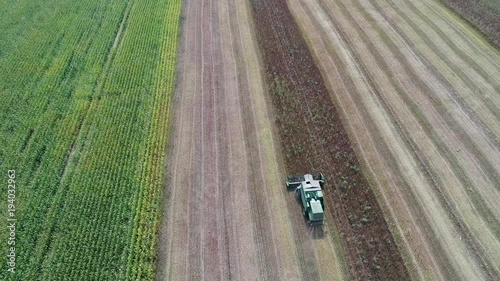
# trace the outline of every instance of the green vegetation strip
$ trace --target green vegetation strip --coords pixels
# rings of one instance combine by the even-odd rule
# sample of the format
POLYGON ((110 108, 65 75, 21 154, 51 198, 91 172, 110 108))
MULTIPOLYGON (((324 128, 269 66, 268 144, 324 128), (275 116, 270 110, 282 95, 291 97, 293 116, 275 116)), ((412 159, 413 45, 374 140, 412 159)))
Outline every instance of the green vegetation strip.
MULTIPOLYGON (((0 280, 125 280, 153 280, 154 275, 161 192, 163 186, 171 100, 174 84, 181 1, 138 1, 108 2, 95 0, 75 2, 59 0, 4 2, 0 9, 0 97, 1 101, 0 120, 0 169, 6 183, 8 169, 16 169, 16 246, 15 273, 7 272, 8 227, 0 228, 0 250, 5 258, 0 267, 0 280)), ((0 213, 6 227, 7 223, 7 196, 3 197, 0 213)), ((1 187, 2 194, 7 195, 7 185, 1 187)))

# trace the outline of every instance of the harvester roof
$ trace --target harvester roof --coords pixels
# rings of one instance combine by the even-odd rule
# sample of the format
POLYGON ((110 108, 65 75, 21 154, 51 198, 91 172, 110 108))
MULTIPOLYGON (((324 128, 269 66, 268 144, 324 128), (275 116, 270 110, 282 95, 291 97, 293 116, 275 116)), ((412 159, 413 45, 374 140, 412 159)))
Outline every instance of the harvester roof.
POLYGON ((313 199, 310 202, 311 209, 313 214, 323 213, 323 209, 321 204, 320 201, 313 199))

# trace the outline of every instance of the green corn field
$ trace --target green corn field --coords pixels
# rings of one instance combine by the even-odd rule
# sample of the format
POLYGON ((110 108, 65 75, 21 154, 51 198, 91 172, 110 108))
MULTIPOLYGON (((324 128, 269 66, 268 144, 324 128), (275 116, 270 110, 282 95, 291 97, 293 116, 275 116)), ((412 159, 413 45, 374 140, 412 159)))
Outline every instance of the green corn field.
MULTIPOLYGON (((154 275, 160 208, 159 202, 163 185, 171 105, 174 86, 181 6, 181 0, 157 1, 99 1, 33 0, 9 1, 1 0, 0 5, 0 123, 0 170, 5 184, 0 185, 3 197, 0 214, 7 218, 7 170, 16 170, 15 213, 16 223, 16 274, 9 274, 6 261, 0 264, 0 280, 105 280, 152 280, 154 275)), ((0 231, 2 257, 8 253, 8 228, 2 227, 0 231)))

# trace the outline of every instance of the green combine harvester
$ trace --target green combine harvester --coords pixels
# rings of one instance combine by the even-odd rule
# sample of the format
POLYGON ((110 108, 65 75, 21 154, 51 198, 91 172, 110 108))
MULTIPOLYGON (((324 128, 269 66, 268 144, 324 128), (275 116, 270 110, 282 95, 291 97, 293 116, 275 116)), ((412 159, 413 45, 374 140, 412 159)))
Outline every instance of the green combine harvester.
POLYGON ((289 190, 290 189, 295 188, 295 193, 297 197, 302 204, 302 214, 307 217, 309 225, 320 225, 324 224, 324 198, 322 189, 325 181, 324 176, 320 173, 315 174, 295 175, 287 176, 286 185, 289 190))

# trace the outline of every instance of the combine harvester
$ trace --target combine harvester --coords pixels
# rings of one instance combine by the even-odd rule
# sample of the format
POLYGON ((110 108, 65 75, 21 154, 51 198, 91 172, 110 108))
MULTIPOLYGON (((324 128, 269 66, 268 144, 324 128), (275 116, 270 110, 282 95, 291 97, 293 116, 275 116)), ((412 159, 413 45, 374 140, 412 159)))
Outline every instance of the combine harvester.
POLYGON ((320 225, 324 224, 324 199, 322 189, 325 181, 324 176, 320 173, 316 174, 294 175, 287 177, 286 183, 287 189, 295 188, 295 193, 297 197, 302 204, 302 214, 307 217, 309 225, 320 225))

